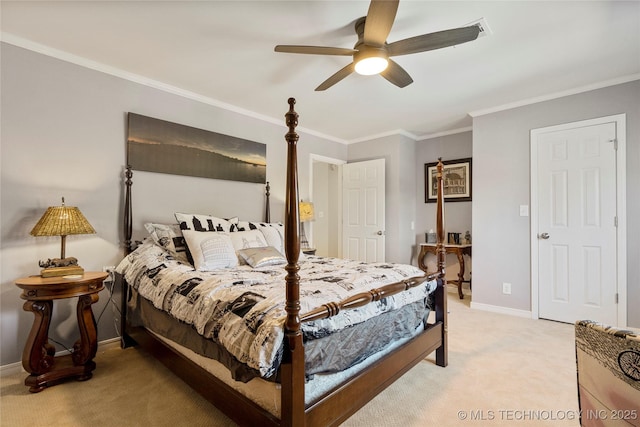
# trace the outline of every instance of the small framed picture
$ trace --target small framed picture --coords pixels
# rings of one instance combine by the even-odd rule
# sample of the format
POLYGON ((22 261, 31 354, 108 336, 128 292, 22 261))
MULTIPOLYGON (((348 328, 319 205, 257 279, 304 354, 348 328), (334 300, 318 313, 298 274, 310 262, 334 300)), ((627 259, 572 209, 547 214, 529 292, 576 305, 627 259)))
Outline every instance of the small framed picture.
MULTIPOLYGON (((472 158, 456 159, 442 162, 444 167, 443 172, 444 198, 447 202, 468 201, 472 200, 472 158)), ((437 180, 436 176, 437 170, 437 162, 425 163, 425 203, 435 203, 437 199, 437 180)))

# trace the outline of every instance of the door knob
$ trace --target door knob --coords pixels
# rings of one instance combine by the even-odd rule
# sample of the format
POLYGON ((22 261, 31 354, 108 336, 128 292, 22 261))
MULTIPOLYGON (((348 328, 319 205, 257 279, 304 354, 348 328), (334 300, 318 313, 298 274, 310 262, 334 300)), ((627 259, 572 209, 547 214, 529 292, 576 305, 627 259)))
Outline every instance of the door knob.
POLYGON ((377 235, 381 236, 384 235, 384 231, 381 230, 377 232, 377 235))
POLYGON ((547 240, 550 237, 548 233, 544 232, 546 233, 542 233, 537 236, 541 239, 547 240))

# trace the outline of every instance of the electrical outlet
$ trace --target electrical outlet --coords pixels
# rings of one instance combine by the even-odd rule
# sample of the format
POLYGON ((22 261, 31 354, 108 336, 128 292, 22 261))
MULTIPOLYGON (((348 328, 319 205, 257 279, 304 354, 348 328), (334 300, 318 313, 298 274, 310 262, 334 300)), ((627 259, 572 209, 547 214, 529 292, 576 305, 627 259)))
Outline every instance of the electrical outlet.
POLYGON ((109 276, 104 280, 108 282, 113 282, 115 278, 114 273, 115 275, 115 266, 103 266, 103 272, 108 272, 109 274, 109 276))
POLYGON ((511 293, 511 283, 506 283, 505 281, 502 285, 502 293, 508 295, 512 294, 511 293))

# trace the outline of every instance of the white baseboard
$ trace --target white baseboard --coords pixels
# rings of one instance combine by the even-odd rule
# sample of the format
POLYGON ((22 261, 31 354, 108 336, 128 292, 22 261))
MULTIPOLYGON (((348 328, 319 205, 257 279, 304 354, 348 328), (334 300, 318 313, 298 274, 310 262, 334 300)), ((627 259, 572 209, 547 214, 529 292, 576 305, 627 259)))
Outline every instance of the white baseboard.
POLYGON ((26 372, 22 367, 22 366, 21 362, 15 362, 17 363, 13 363, 5 365, 1 365, 0 368, 0 378, 18 373, 22 371, 22 372, 26 372))
MULTIPOLYGON (((0 377, 3 377, 11 375, 22 372, 26 372, 22 366, 22 362, 17 362, 5 365, 0 365, 0 377)), ((121 339, 118 337, 105 340, 98 343, 98 351, 102 351, 109 350, 113 348, 120 347, 120 343, 121 339)), ((69 353, 65 350, 56 353, 56 356, 63 355, 69 353)))
POLYGON ((492 312, 526 318, 533 318, 531 311, 516 309, 511 308, 480 303, 474 302, 469 303, 471 308, 480 310, 492 312))
POLYGON ((115 348, 120 348, 121 339, 120 337, 117 337, 105 340, 104 340, 98 343, 98 351, 104 351, 109 350, 115 348))

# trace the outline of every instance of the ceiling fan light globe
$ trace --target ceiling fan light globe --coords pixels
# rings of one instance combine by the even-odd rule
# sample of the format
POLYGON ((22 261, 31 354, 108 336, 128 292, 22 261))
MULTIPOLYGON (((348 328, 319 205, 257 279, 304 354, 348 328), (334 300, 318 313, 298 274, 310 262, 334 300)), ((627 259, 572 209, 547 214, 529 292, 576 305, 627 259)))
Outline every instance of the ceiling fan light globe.
POLYGON ((355 70, 358 74, 365 75, 372 75, 379 74, 387 68, 388 64, 388 59, 381 57, 369 57, 359 60, 355 65, 355 70))

